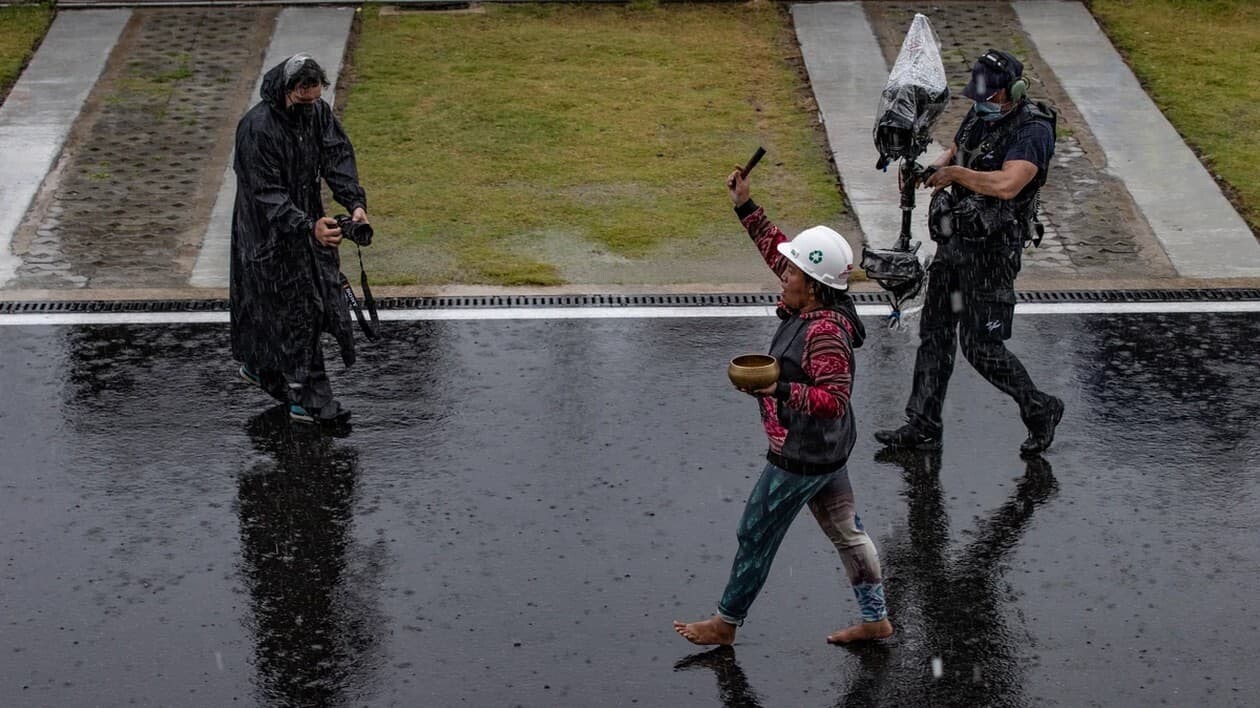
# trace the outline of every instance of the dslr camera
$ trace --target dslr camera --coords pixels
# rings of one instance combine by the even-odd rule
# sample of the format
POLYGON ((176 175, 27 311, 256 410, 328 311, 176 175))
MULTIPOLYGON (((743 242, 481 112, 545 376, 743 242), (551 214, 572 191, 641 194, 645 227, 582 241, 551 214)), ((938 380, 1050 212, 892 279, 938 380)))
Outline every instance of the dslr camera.
POLYGON ((362 222, 354 222, 349 215, 342 214, 334 217, 341 232, 343 237, 350 240, 362 248, 370 245, 373 234, 373 230, 370 224, 362 222))

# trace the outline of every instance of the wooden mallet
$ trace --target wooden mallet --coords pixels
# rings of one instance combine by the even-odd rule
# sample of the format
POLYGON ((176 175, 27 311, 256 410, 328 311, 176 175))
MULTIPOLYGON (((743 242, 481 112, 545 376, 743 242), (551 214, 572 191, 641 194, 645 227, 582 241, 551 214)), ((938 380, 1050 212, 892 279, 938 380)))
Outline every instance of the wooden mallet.
POLYGON ((745 179, 754 167, 755 167, 765 154, 765 149, 759 146, 755 152, 741 171, 741 176, 745 179))

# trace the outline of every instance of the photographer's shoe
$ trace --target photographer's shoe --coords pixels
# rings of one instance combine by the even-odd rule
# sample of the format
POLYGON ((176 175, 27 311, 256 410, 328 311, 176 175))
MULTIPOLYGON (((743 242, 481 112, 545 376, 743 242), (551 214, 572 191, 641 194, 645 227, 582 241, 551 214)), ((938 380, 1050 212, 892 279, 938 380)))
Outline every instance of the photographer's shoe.
POLYGON ((338 400, 334 400, 322 407, 314 417, 317 422, 323 424, 339 424, 347 422, 351 416, 351 412, 349 409, 342 407, 338 400))
POLYGON ((296 422, 324 425, 339 425, 348 422, 351 416, 350 410, 341 406, 336 400, 315 411, 296 404, 289 404, 289 417, 296 422))
POLYGON ((1046 413, 1040 420, 1029 424, 1029 435, 1020 448, 1021 455, 1036 455, 1048 449, 1053 442, 1056 429, 1062 418, 1064 411, 1064 403, 1056 397, 1051 397, 1046 413))
POLYGON ((262 385, 261 378, 246 365, 242 364, 237 372, 240 378, 248 383, 261 388, 262 385))
POLYGON ((905 449, 922 450, 940 450, 942 445, 942 437, 938 434, 934 435, 923 431, 912 423, 908 423, 895 430, 884 430, 876 432, 874 436, 878 442, 888 447, 905 449))

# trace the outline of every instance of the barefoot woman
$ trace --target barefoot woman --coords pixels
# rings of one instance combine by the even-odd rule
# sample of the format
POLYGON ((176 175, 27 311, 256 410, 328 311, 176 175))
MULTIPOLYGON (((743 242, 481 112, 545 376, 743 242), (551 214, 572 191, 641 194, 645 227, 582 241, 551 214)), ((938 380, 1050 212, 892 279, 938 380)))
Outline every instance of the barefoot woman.
POLYGON ((891 637, 877 552, 857 517, 846 465, 856 434, 850 398, 854 367, 853 348, 861 345, 865 334, 846 286, 852 266, 852 251, 841 236, 825 226, 810 227, 790 242, 749 197, 749 180, 738 168, 726 181, 738 216, 769 266, 782 280, 782 298, 778 312, 782 320, 769 349, 779 360, 781 372, 778 384, 747 392, 757 397, 769 443, 768 462, 748 499, 738 529, 739 546, 727 585, 714 617, 693 623, 674 622, 675 631, 695 644, 730 644, 766 579, 775 554, 791 522, 806 504, 839 553, 861 610, 862 622, 828 635, 831 643, 891 637))

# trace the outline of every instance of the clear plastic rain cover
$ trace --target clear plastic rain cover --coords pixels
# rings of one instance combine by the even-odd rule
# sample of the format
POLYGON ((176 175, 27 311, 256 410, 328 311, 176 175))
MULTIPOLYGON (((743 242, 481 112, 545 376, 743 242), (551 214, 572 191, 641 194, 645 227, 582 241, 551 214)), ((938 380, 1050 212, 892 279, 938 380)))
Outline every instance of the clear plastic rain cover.
POLYGON ((875 144, 881 156, 880 167, 886 165, 888 161, 907 157, 914 158, 924 150, 930 138, 928 133, 932 126, 948 105, 949 93, 939 43, 928 17, 916 13, 879 101, 874 132, 875 144))

